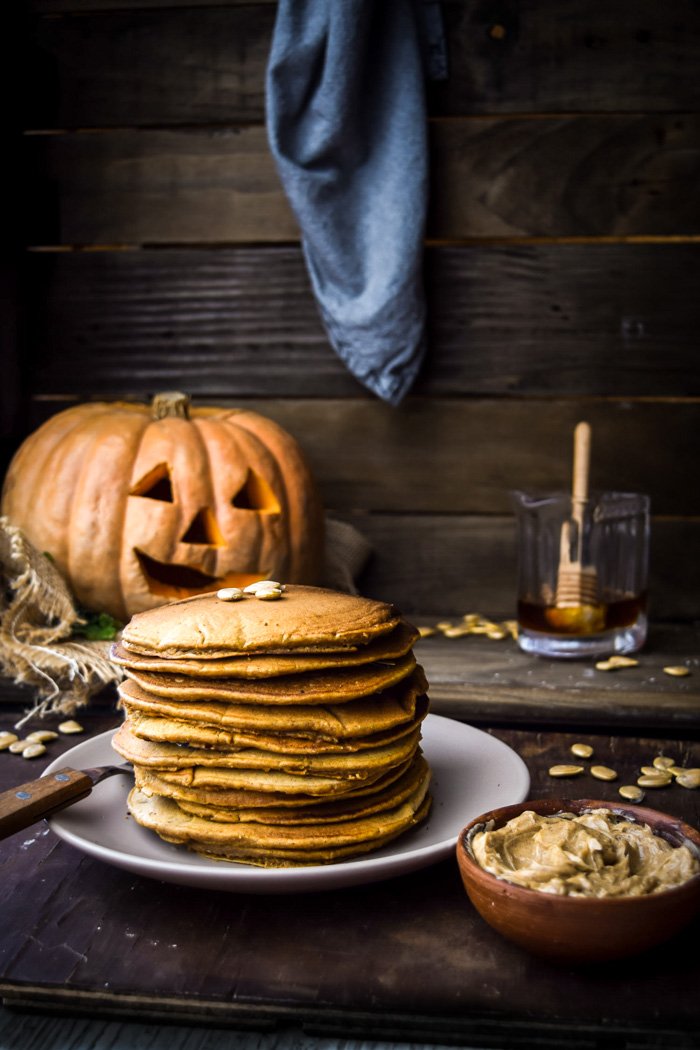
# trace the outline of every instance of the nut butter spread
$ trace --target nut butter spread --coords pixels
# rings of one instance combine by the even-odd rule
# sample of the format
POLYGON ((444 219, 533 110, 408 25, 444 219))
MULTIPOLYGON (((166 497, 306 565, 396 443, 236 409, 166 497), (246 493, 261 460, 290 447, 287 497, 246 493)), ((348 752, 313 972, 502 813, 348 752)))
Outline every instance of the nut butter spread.
POLYGON ((605 897, 647 895, 679 885, 700 872, 700 863, 686 845, 676 847, 653 833, 648 826, 626 820, 605 809, 596 809, 578 815, 571 813, 543 816, 527 810, 497 830, 482 830, 473 835, 470 844, 473 855, 481 867, 498 877, 518 885, 556 895, 605 897))

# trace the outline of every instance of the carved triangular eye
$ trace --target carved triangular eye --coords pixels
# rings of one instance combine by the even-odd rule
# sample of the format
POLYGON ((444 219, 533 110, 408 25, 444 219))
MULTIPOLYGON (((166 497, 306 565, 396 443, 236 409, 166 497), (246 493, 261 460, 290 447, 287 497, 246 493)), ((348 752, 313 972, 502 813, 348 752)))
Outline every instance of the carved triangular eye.
POLYGON ((249 468, 243 485, 232 499, 232 505, 239 509, 255 511, 260 513, 273 514, 280 513, 280 506, 268 482, 260 475, 249 468))
POLYGON ((210 509, 205 507, 199 510, 181 538, 181 542, 195 544, 217 546, 224 546, 225 542, 217 523, 216 519, 210 509))
POLYGON ((170 470, 167 463, 161 463, 146 473, 132 488, 129 494, 142 497, 168 502, 174 501, 170 470))

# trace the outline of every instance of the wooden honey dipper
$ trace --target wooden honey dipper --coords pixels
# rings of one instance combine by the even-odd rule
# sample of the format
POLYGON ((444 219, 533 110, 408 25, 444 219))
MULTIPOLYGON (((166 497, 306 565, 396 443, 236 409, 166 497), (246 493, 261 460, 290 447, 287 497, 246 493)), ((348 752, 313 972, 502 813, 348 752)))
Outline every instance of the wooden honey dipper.
POLYGON ((579 422, 574 430, 574 444, 571 518, 562 525, 560 540, 560 554, 554 608, 548 610, 547 618, 553 626, 570 633, 591 633, 603 629, 605 610, 599 602, 597 571, 593 565, 583 565, 583 549, 584 521, 588 499, 591 438, 591 428, 587 422, 579 422), (575 529, 575 555, 572 559, 572 529, 575 529))

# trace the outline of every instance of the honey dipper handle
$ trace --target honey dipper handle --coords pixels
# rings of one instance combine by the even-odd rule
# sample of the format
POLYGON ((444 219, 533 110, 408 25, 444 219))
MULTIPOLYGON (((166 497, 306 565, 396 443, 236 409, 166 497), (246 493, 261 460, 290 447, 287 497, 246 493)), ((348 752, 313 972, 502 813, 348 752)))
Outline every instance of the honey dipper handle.
POLYGON ((590 425, 586 422, 579 422, 575 428, 574 435, 573 484, 572 491, 573 513, 575 518, 580 521, 579 513, 588 499, 589 469, 590 464, 591 430, 590 425))

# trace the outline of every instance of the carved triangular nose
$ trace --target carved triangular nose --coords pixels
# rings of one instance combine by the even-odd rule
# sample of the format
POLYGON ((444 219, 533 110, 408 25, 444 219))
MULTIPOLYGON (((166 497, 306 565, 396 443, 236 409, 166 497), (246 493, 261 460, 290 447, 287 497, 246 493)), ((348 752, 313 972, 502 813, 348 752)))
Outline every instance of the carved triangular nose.
POLYGON ((180 542, 192 544, 219 546, 224 545, 224 540, 215 517, 209 508, 205 507, 198 510, 182 537, 180 542))

